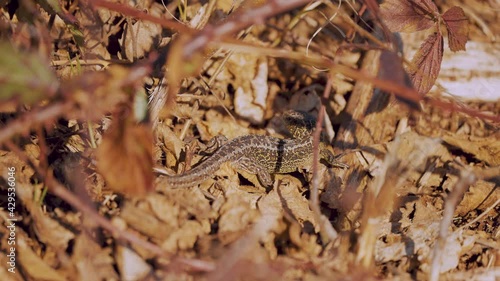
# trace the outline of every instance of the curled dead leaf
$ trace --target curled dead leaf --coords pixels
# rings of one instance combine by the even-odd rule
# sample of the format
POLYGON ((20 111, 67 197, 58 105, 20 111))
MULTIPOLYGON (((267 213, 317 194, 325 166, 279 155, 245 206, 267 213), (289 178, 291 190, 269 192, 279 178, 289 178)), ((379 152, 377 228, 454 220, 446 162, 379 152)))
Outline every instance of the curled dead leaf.
POLYGON ((468 20, 462 8, 455 6, 447 10, 442 16, 443 19, 448 32, 448 41, 450 49, 455 52, 462 50, 466 51, 466 45, 469 28, 468 24, 468 20))
POLYGON ((98 148, 97 153, 98 162, 97 167, 99 171, 105 178, 110 188, 114 191, 129 195, 141 195, 148 191, 153 189, 153 177, 152 170, 153 164, 152 151, 153 149, 151 128, 144 124, 135 124, 131 116, 125 118, 116 120, 111 126, 104 136, 101 144, 98 148))
MULTIPOLYGON (((380 66, 378 76, 381 79, 389 81, 402 86, 411 88, 412 85, 408 75, 404 70, 402 60, 396 52, 384 50, 380 56, 380 66)), ((418 104, 414 101, 419 99, 419 95, 411 99, 405 98, 398 95, 397 97, 399 101, 403 102, 415 109, 418 109, 418 104)))

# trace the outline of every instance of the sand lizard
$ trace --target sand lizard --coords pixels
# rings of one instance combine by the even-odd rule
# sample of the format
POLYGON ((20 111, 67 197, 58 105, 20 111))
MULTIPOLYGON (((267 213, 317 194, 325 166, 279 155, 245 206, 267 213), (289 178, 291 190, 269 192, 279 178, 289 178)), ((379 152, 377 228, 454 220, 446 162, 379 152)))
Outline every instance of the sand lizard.
MULTIPOLYGON (((281 173, 288 173, 311 167, 313 155, 313 139, 311 133, 316 124, 316 119, 307 113, 296 111, 288 111, 283 114, 283 121, 293 137, 289 139, 283 139, 261 135, 246 135, 230 140, 219 148, 206 160, 192 169, 182 174, 171 176, 164 176, 160 185, 175 188, 179 188, 195 186, 213 176, 223 163, 230 162, 233 167, 251 174, 255 174, 262 185, 269 187, 274 183, 270 174, 281 173)), ((331 151, 327 149, 328 143, 323 139, 319 146, 321 159, 331 166, 346 167, 344 164, 337 162, 335 157, 331 151)))

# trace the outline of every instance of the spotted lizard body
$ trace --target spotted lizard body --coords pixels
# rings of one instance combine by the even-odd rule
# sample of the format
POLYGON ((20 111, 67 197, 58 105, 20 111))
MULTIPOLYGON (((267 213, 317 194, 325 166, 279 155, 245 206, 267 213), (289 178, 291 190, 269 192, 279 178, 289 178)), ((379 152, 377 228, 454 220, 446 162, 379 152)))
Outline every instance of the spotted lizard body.
MULTIPOLYGON (((220 167, 224 163, 229 162, 235 168, 257 176, 261 184, 265 186, 272 186, 272 179, 271 174, 279 174, 288 173, 311 167, 313 159, 313 138, 311 134, 316 124, 316 119, 308 113, 297 111, 288 111, 283 114, 283 121, 293 137, 289 139, 282 139, 274 137, 261 135, 247 135, 235 138, 222 145, 213 155, 192 169, 182 174, 163 177, 162 181, 167 187, 180 188, 196 186, 211 177, 220 167)), ((327 149, 328 143, 322 139, 319 146, 321 159, 331 166, 346 167, 341 163, 337 162, 331 151, 327 149)))

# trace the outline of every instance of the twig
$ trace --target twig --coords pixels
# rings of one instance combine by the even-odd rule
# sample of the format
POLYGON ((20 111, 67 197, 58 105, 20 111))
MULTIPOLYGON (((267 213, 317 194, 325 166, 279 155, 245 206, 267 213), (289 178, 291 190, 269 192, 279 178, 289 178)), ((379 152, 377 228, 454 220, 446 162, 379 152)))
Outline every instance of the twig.
POLYGON ((440 267, 443 254, 445 249, 449 226, 452 224, 453 215, 456 207, 466 191, 477 179, 473 172, 467 168, 461 170, 460 178, 449 195, 446 199, 444 209, 443 218, 440 225, 439 235, 435 243, 432 255, 432 260, 431 269, 429 275, 429 281, 438 281, 440 272, 440 267))
MULTIPOLYGON (((319 142, 320 142, 322 126, 325 114, 325 107, 322 102, 319 112, 317 120, 316 127, 313 134, 313 155, 312 172, 313 176, 312 183, 310 203, 310 207, 314 215, 314 216, 320 227, 320 234, 324 245, 337 238, 338 234, 325 217, 321 213, 319 205, 319 191, 320 179, 318 171, 319 155, 319 142)), ((332 84, 332 80, 329 75, 326 85, 324 89, 323 98, 328 100, 328 98, 332 84)))
POLYGON ((478 221, 483 217, 489 213, 492 210, 499 204, 500 204, 500 198, 499 198, 490 206, 474 219, 465 225, 459 228, 464 229, 469 227, 473 224, 478 221))
POLYGON ((46 123, 56 118, 61 116, 72 109, 72 104, 68 103, 57 103, 57 102, 50 105, 40 109, 34 109, 33 111, 23 114, 19 117, 7 123, 0 131, 0 144, 4 143, 10 139, 17 134, 27 133, 29 130, 38 124, 46 123))

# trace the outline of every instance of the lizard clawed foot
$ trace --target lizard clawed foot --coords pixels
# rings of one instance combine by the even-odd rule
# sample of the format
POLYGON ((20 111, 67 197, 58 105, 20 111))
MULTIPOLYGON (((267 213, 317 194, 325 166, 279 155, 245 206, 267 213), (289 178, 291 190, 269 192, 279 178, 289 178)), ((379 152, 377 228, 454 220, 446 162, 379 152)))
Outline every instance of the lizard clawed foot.
POLYGON ((336 160, 344 155, 345 154, 341 154, 336 156, 329 150, 325 148, 324 148, 320 150, 320 155, 321 159, 325 161, 330 167, 337 167, 339 168, 348 169, 350 166, 341 162, 340 162, 336 160))
POLYGON ((270 173, 261 165, 255 161, 250 158, 246 157, 241 157, 233 164, 236 169, 239 169, 247 173, 252 174, 256 174, 259 181, 264 187, 272 187, 273 183, 272 177, 270 173))

